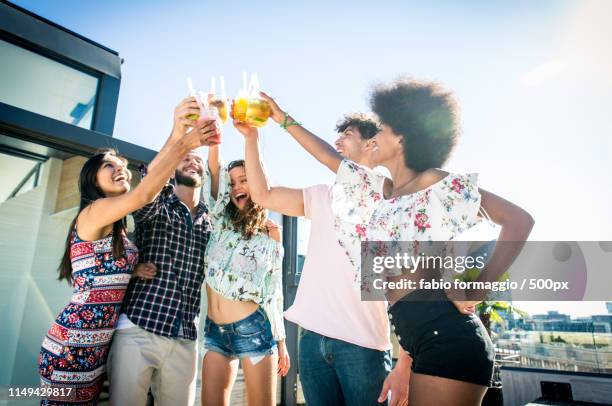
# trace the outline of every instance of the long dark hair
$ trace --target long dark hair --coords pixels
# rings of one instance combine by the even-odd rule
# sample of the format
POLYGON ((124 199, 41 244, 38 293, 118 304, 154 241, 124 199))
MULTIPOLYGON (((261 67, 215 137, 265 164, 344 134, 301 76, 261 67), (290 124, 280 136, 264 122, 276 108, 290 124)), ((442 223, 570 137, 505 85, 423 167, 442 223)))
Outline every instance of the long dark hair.
MULTIPOLYGON (((88 206, 98 199, 106 197, 104 193, 99 187, 96 182, 98 171, 109 155, 124 160, 114 149, 109 149, 100 151, 86 161, 81 170, 78 183, 80 195, 80 204, 78 213, 71 222, 67 237, 64 255, 58 268, 59 275, 58 280, 66 279, 69 283, 72 276, 72 267, 70 253, 70 249, 72 238, 72 234, 75 229, 78 216, 88 206)), ((123 235, 126 229, 126 217, 118 220, 113 224, 112 237, 112 253, 115 259, 125 256, 125 251, 123 235)))
MULTIPOLYGON (((254 235, 260 232, 266 232, 267 230, 266 224, 267 216, 266 209, 249 199, 249 201, 242 212, 231 200, 226 207, 226 214, 235 230, 241 233, 244 238, 248 240, 254 235)), ((244 160, 238 160, 228 163, 228 172, 232 169, 238 167, 244 167, 245 163, 244 160)))

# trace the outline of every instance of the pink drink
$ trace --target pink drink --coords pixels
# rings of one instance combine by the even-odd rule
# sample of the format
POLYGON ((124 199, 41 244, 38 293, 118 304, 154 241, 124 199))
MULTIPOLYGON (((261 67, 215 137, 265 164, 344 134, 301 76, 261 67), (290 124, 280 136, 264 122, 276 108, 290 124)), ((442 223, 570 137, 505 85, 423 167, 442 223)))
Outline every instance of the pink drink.
MULTIPOLYGON (((200 110, 200 117, 197 123, 198 125, 202 125, 206 121, 215 121, 215 122, 219 119, 217 109, 214 107, 208 105, 208 103, 202 102, 200 110)), ((221 143, 221 137, 220 132, 219 134, 209 138, 209 141, 213 144, 217 145, 221 143)))

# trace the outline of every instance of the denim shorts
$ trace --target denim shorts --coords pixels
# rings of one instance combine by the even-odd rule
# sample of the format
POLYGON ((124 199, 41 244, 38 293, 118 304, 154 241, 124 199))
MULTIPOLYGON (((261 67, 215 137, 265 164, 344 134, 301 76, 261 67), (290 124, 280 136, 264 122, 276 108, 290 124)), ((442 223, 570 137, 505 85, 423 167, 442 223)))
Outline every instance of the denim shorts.
POLYGON ((216 352, 232 359, 243 358, 262 358, 266 356, 277 352, 277 344, 273 336, 270 323, 264 311, 260 308, 244 319, 232 323, 224 324, 218 324, 207 317, 205 325, 204 350, 216 352))
POLYGON ((393 329, 402 348, 411 354, 413 359, 412 370, 417 373, 448 378, 484 386, 491 386, 494 362, 494 349, 490 338, 483 324, 477 316, 461 314, 443 293, 419 291, 414 291, 390 307, 389 314, 393 329), (433 295, 440 297, 432 299, 433 295))

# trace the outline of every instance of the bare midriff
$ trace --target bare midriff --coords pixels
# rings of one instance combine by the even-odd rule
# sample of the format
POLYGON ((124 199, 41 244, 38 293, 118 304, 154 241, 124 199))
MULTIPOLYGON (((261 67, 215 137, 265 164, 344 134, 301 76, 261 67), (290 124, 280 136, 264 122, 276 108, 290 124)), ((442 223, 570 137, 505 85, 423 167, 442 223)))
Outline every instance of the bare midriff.
POLYGON ((208 316, 215 324, 226 324, 235 322, 244 319, 253 313, 258 309, 259 305, 252 301, 242 301, 226 299, 215 291, 207 284, 208 316))

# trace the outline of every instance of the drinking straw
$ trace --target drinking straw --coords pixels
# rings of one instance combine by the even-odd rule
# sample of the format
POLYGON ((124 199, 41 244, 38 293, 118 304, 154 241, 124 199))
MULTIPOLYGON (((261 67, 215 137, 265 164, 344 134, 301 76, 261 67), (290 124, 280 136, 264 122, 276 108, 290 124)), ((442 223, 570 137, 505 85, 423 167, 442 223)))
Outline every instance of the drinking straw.
POLYGON ((193 85, 192 81, 190 77, 187 77, 187 82, 190 94, 190 96, 195 98, 197 103, 200 108, 202 108, 202 104, 200 100, 197 95, 193 85))
POLYGON ((243 90, 246 91, 248 90, 247 81, 247 72, 245 71, 243 71, 243 90))
POLYGON ((190 77, 187 77, 187 84, 189 89, 190 95, 190 96, 195 97, 197 97, 192 81, 190 77))
POLYGON ((259 84, 258 77, 256 73, 252 73, 248 92, 251 96, 252 97, 256 97, 258 96, 259 88, 259 84))
POLYGON ((220 85, 221 97, 224 101, 227 98, 225 89, 225 85, 224 76, 220 76, 220 85))
POLYGON ((200 90, 199 95, 202 100, 203 107, 205 112, 204 114, 206 118, 215 120, 219 118, 218 113, 218 109, 215 107, 210 106, 207 96, 201 91, 200 90))
POLYGON ((207 112, 208 112, 209 108, 208 97, 201 91, 199 91, 198 94, 201 101, 202 105, 207 112))
POLYGON ((213 76, 211 78, 211 85, 210 92, 212 95, 216 95, 216 78, 217 77, 213 76))

